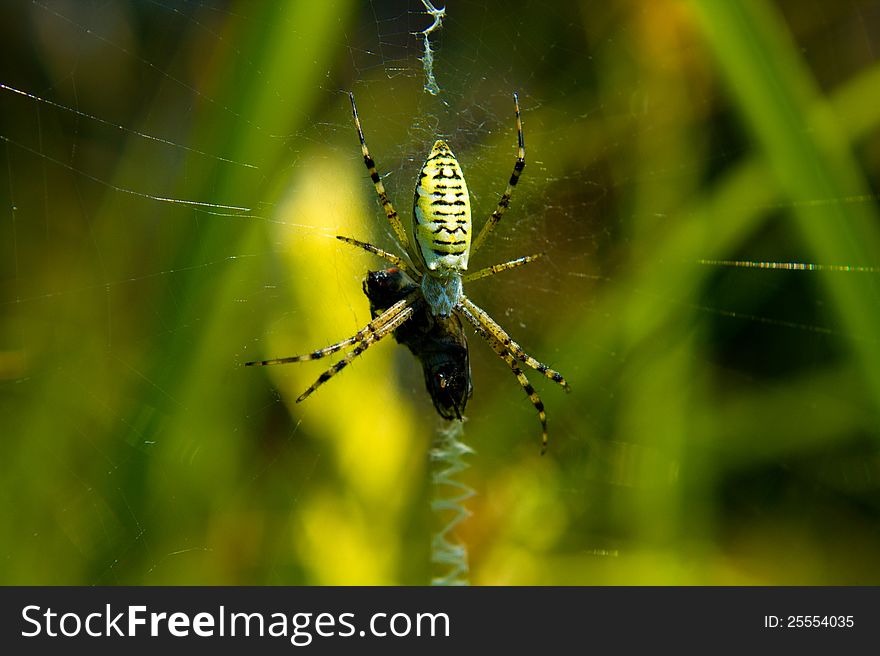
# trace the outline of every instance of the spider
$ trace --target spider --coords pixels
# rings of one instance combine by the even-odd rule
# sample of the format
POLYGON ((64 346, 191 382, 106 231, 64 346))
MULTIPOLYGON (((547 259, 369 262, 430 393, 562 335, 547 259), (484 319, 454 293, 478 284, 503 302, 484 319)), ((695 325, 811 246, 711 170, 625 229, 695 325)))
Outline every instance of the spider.
MULTIPOLYGON (((495 210, 473 240, 469 195, 460 165, 445 140, 436 141, 419 173, 414 196, 412 241, 408 236, 401 219, 389 199, 365 140, 353 93, 348 94, 365 164, 387 218, 408 261, 369 243, 340 235, 337 239, 383 258, 413 281, 411 290, 402 280, 395 283, 402 292, 397 300, 351 337, 308 354, 246 363, 245 366, 264 366, 320 359, 353 345, 346 355, 323 373, 296 401, 301 402, 371 346, 415 318, 431 318, 439 324, 438 328, 427 327, 427 339, 420 343, 413 341, 406 345, 424 362, 428 345, 460 343, 466 344, 452 320, 457 317, 470 324, 508 366, 536 409, 542 428, 542 454, 546 451, 548 440, 546 416, 543 404, 522 370, 520 363, 529 366, 569 391, 569 386, 561 374, 527 354, 490 315, 464 295, 462 283, 480 279, 535 261, 541 254, 526 256, 467 273, 469 258, 485 241, 500 221, 508 207, 512 193, 525 166, 525 147, 518 97, 514 92, 518 150, 512 174, 495 210)), ((459 417, 470 392, 443 401, 443 411, 429 383, 429 390, 441 415, 450 409, 459 417)), ((449 361, 458 378, 462 375, 461 359, 449 361)), ((450 356, 450 347, 442 346, 438 353, 450 356)), ((442 390, 444 383, 438 379, 438 390, 442 390)))

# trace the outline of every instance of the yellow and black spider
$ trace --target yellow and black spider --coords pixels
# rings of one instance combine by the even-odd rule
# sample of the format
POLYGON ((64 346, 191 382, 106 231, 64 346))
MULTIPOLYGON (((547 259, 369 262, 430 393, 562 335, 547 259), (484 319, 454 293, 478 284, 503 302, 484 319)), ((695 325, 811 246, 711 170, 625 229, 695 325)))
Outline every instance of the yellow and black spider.
MULTIPOLYGON (((544 405, 518 364, 523 362, 569 391, 569 387, 561 374, 530 356, 485 312, 464 295, 462 283, 486 277, 536 260, 541 255, 528 255, 466 274, 470 255, 479 248, 501 219, 508 206, 512 192, 525 165, 525 147, 518 98, 514 93, 518 151, 512 174, 498 205, 475 239, 471 240, 472 224, 469 195, 459 163, 443 139, 435 142, 419 174, 415 190, 413 213, 413 240, 409 238, 401 220, 389 199, 365 141, 353 94, 349 93, 353 115, 365 163, 383 209, 409 261, 370 244, 343 236, 337 238, 385 259, 413 280, 414 287, 354 335, 328 347, 303 355, 246 363, 246 366, 263 366, 319 359, 354 345, 346 355, 323 373, 296 401, 302 401, 371 346, 417 315, 434 317, 440 323, 456 315, 470 323, 509 367, 537 411, 542 427, 542 453, 546 451, 548 436, 544 405)), ((460 416, 469 395, 455 399, 454 412, 460 416)), ((446 325, 438 329, 449 337, 454 329, 446 325)), ((445 338, 442 333, 428 339, 445 338)))

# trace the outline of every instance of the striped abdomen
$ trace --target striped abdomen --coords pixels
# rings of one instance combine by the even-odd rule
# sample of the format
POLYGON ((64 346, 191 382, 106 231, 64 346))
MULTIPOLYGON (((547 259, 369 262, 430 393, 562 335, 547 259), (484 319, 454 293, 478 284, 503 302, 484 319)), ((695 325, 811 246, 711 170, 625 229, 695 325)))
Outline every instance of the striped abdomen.
POLYGON ((414 236, 418 252, 427 269, 438 273, 463 271, 467 269, 471 238, 471 214, 468 191, 461 169, 454 155, 445 142, 437 140, 420 172, 415 191, 413 219, 414 236))

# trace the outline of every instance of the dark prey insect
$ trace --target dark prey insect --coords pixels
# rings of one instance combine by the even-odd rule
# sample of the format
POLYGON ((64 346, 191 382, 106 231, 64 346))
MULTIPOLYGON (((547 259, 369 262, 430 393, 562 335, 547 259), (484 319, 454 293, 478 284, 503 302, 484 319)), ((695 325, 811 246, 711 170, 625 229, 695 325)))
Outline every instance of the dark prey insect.
MULTIPOLYGON (((446 317, 434 316, 426 304, 422 304, 411 318, 393 331, 393 336, 398 343, 405 345, 422 364, 426 388, 438 413, 447 420, 456 419, 461 420, 467 403, 473 392, 467 340, 460 320, 454 313, 446 317)), ((375 319, 396 303, 418 289, 418 284, 398 268, 392 267, 384 270, 368 272, 363 284, 364 292, 370 301, 371 316, 375 319)))
MULTIPOLYGON (((482 245, 504 215, 525 163, 525 148, 518 98, 514 95, 518 150, 512 174, 495 210, 473 240, 469 194, 459 162, 443 139, 435 142, 419 174, 415 190, 411 241, 398 214, 390 201, 365 141, 353 94, 349 94, 355 123, 365 164, 387 218, 408 261, 371 244, 339 235, 340 240, 383 258, 412 281, 411 288, 403 278, 389 281, 400 287, 398 298, 384 310, 353 336, 325 348, 303 355, 245 363, 249 366, 275 365, 322 358, 352 346, 345 356, 324 372, 296 401, 302 401, 372 345, 414 319, 413 332, 396 333, 422 361, 432 348, 433 367, 439 367, 443 356, 456 373, 459 390, 448 397, 436 396, 429 381, 429 390, 440 414, 460 415, 470 394, 469 374, 466 385, 460 382, 463 370, 461 354, 453 355, 452 345, 462 336, 454 321, 469 323, 509 367, 537 411, 542 427, 542 453, 546 450, 548 439, 546 416, 543 404, 521 368, 524 363, 569 391, 568 385, 561 374, 527 354, 496 321, 464 295, 462 283, 487 277, 535 261, 540 255, 526 256, 467 273, 469 256, 482 245), (437 323, 419 336, 418 327, 430 315, 437 323)), ((461 342, 466 352, 466 340, 461 342)))

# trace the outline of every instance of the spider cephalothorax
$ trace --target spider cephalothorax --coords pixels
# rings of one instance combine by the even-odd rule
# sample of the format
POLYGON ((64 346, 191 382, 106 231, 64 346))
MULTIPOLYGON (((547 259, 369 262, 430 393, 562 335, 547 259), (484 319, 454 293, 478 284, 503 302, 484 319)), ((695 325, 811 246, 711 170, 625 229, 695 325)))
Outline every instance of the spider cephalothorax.
POLYGON ((518 151, 512 174, 497 206, 477 236, 473 238, 469 195, 460 164, 444 140, 436 141, 419 173, 414 196, 412 243, 388 196, 366 144, 353 95, 349 96, 365 163, 383 209, 409 261, 370 244, 342 236, 336 238, 383 258, 393 265, 393 269, 368 274, 365 291, 370 299, 373 320, 353 336, 320 350, 304 355, 245 363, 249 365, 273 365, 321 358, 353 345, 349 352, 320 376, 296 401, 300 402, 372 345, 391 333, 422 361, 428 390, 439 413, 446 418, 459 418, 472 392, 466 340, 460 325, 462 319, 471 325, 509 367, 537 410, 542 427, 542 454, 547 444, 547 425, 543 404, 520 367, 522 362, 568 390, 568 385, 561 374, 528 355, 491 317, 464 295, 463 283, 482 278, 534 261, 539 255, 526 256, 468 273, 469 258, 481 245, 505 213, 513 190, 525 165, 525 148, 518 99, 514 93, 518 146, 518 151))

